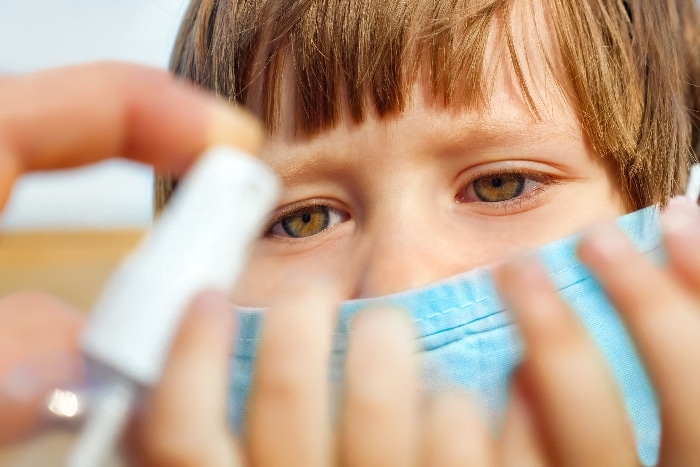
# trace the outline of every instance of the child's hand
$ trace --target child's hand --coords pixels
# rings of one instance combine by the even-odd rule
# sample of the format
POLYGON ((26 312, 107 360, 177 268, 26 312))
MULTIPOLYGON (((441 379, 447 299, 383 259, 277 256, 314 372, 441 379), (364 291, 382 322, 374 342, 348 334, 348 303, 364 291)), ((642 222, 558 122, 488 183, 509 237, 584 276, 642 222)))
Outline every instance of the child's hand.
MULTIPOLYGON (((623 404, 603 359, 581 325, 559 298, 540 267, 523 260, 504 267, 499 274, 499 286, 515 312, 527 349, 525 360, 519 371, 515 383, 516 406, 511 408, 510 430, 506 431, 504 452, 512 459, 523 458, 523 446, 530 456, 551 465, 638 465, 633 435, 623 404)), ((664 215, 665 243, 669 257, 668 268, 657 268, 637 251, 619 230, 613 227, 597 229, 583 241, 579 250, 580 257, 596 276, 619 311, 635 341, 658 395, 662 421, 662 441, 659 465, 700 465, 700 365, 697 358, 700 353, 700 214, 697 207, 690 203, 673 206, 664 215)))
MULTIPOLYGON (((198 327, 189 321, 180 332, 199 338, 180 338, 163 381, 141 421, 137 453, 146 465, 224 465, 240 465, 244 459, 257 466, 384 465, 398 466, 595 465, 639 465, 633 434, 622 402, 603 359, 577 319, 563 303, 538 265, 523 260, 502 268, 498 282, 514 308, 528 351, 516 380, 503 438, 494 441, 463 394, 445 394, 425 405, 419 402, 412 332, 405 317, 392 310, 369 310, 355 318, 346 368, 346 387, 336 414, 337 426, 330 425, 327 372, 335 301, 327 283, 292 286, 266 317, 266 326, 259 346, 257 377, 252 394, 246 434, 240 445, 234 443, 226 427, 224 406, 228 360, 223 356, 230 342, 229 321, 221 311, 219 321, 198 327)), ((580 255, 605 286, 627 322, 659 392, 664 425, 661 465, 696 465, 700 459, 700 427, 697 422, 700 367, 694 359, 700 350, 700 216, 692 207, 689 220, 672 210, 666 217, 669 264, 668 272, 654 267, 614 231, 600 231, 582 243, 580 255)))
MULTIPOLYGON (((404 316, 392 310, 370 310, 355 318, 346 368, 346 386, 336 413, 336 427, 330 423, 327 371, 336 297, 327 283, 291 286, 268 315, 259 347, 257 377, 252 393, 245 436, 237 446, 227 431, 224 406, 231 324, 224 298, 220 298, 218 322, 186 323, 175 349, 162 384, 142 418, 136 452, 147 465, 239 465, 245 460, 256 466, 387 465, 395 466, 598 465, 639 465, 633 433, 622 402, 601 355, 571 311, 563 303, 537 264, 523 260, 501 268, 498 277, 500 286, 514 308, 527 348, 526 358, 517 375, 503 438, 494 441, 463 394, 441 395, 427 405, 419 402, 411 327, 404 316)), ((696 465, 700 460, 700 426, 697 422, 700 369, 695 357, 700 351, 700 216, 695 208, 670 212, 666 217, 669 270, 658 269, 636 252, 616 230, 600 231, 584 240, 579 254, 604 285, 630 327, 659 393, 664 425, 661 465, 696 465)))
POLYGON ((407 317, 395 310, 381 309, 362 312, 353 320, 350 347, 346 364, 346 384, 338 402, 329 398, 328 362, 338 297, 331 283, 310 281, 306 284, 292 282, 268 313, 258 349, 256 380, 252 389, 245 433, 238 443, 232 438, 227 424, 225 404, 229 370, 229 352, 234 328, 230 306, 224 297, 213 294, 197 301, 182 326, 160 384, 151 394, 126 447, 134 465, 222 466, 249 465, 259 466, 314 467, 341 465, 348 467, 383 466, 491 466, 495 459, 492 441, 466 396, 448 393, 422 408, 419 398, 413 331, 407 317))

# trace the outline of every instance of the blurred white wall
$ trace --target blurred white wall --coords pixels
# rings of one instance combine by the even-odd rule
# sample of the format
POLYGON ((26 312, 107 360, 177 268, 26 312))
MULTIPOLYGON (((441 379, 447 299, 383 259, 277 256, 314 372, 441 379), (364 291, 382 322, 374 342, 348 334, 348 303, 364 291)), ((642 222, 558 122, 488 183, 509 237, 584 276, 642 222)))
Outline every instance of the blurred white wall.
MULTIPOLYGON (((0 74, 25 73, 56 66, 100 60, 126 60, 165 68, 181 20, 189 0, 0 0, 0 74)), ((0 228, 4 230, 46 228, 70 229, 75 228, 109 228, 142 226, 149 223, 152 212, 152 170, 142 165, 116 160, 85 168, 57 173, 28 174, 16 185, 9 203, 0 219, 0 228)))

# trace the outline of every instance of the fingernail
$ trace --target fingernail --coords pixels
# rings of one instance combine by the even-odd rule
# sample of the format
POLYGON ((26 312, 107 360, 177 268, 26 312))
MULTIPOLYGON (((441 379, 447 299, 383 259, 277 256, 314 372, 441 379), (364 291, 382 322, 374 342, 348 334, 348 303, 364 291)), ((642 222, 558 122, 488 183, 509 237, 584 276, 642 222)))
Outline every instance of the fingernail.
POLYGON ((231 316, 236 315, 233 312, 234 307, 225 294, 217 290, 205 290, 200 292, 195 296, 190 305, 190 311, 199 316, 206 316, 210 319, 225 314, 223 310, 230 310, 231 316))
POLYGON ((33 400, 55 385, 47 381, 33 370, 27 367, 22 366, 12 370, 0 385, 0 397, 9 399, 15 402, 21 402, 33 400))
POLYGON ((632 245, 626 236, 616 225, 607 223, 596 227, 589 232, 584 238, 583 243, 595 252, 599 258, 608 263, 615 263, 624 259, 634 252, 632 245))
POLYGON ((296 313, 314 314, 319 318, 325 318, 324 325, 335 326, 340 302, 342 298, 337 281, 327 277, 305 273, 300 273, 295 276, 289 275, 276 292, 275 296, 271 298, 271 306, 269 312, 274 313, 284 310, 296 313))
POLYGON ((667 211, 662 214, 661 219, 663 231, 665 235, 685 240, 691 240, 695 241, 700 234, 700 223, 698 219, 698 210, 693 207, 680 206, 678 207, 670 207, 667 211))
POLYGON ((356 333, 373 335, 378 333, 384 336, 383 339, 395 342, 410 342, 415 343, 416 332, 410 318, 410 314, 406 310, 392 306, 381 306, 360 311, 352 318, 351 325, 351 332, 356 333))
POLYGON ((208 130, 208 140, 210 144, 228 144, 241 149, 251 154, 258 154, 262 145, 264 138, 261 126, 257 119, 245 110, 236 108, 231 105, 224 102, 216 102, 214 106, 208 130))
POLYGON ((507 280, 515 281, 523 287, 532 286, 545 283, 548 279, 547 274, 536 258, 529 254, 524 254, 516 257, 500 266, 498 269, 498 275, 507 280))
POLYGON ((665 211, 671 210, 680 209, 693 209, 697 210, 698 206, 693 200, 685 196, 675 196, 669 200, 668 204, 665 211))
POLYGON ((230 351, 233 352, 235 345, 233 338, 236 331, 238 320, 238 314, 235 310, 235 306, 223 292, 213 289, 208 289, 198 293, 191 302, 180 326, 180 331, 178 335, 183 334, 183 329, 198 329, 203 326, 209 329, 224 330, 230 333, 231 336, 230 351))
MULTIPOLYGON (((517 257, 500 266, 496 271, 495 279, 498 290, 502 295, 505 303, 512 311, 517 321, 521 321, 521 314, 524 309, 531 309, 525 304, 540 296, 549 286, 549 280, 546 270, 532 255, 526 254, 517 257)), ((545 320, 548 314, 547 310, 539 309, 533 313, 545 315, 545 320)), ((533 318, 529 315, 528 319, 533 318)))
POLYGON ((405 310, 396 306, 384 305, 362 310, 353 317, 353 326, 367 326, 371 327, 375 324, 367 324, 367 322, 381 323, 389 328, 396 328, 407 335, 411 335, 413 331, 409 313, 405 310))
POLYGON ((84 379, 84 362, 80 357, 69 355, 53 355, 48 357, 35 359, 19 365, 9 372, 0 383, 0 397, 19 402, 30 401, 57 387, 75 388, 81 385, 84 379))
POLYGON ((526 347, 545 345, 552 345, 571 335, 572 323, 574 319, 569 308, 559 295, 557 290, 550 280, 545 268, 530 256, 524 256, 504 266, 503 274, 497 281, 497 285, 504 302, 511 312, 526 347))

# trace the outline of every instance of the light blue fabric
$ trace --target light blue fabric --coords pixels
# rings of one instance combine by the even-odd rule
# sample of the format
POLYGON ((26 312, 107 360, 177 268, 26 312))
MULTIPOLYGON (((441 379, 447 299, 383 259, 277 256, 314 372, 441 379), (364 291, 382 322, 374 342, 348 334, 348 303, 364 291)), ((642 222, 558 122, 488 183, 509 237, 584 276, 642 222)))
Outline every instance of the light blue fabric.
MULTIPOLYGON (((391 304, 410 310, 416 327, 422 354, 424 389, 432 390, 458 385, 464 387, 479 398, 494 426, 498 426, 506 406, 510 375, 521 357, 522 347, 510 315, 502 305, 495 291, 487 268, 480 268, 424 287, 382 297, 344 302, 341 306, 339 323, 335 338, 333 362, 330 373, 332 381, 341 382, 343 356, 347 348, 348 324, 354 313, 371 306, 391 304)), ((537 252, 562 296, 575 309, 606 357, 617 379, 635 430, 640 458, 645 465, 656 464, 660 435, 660 422, 654 394, 633 345, 618 316, 589 272, 576 258, 575 250, 580 236, 574 235, 539 248, 537 252)), ((239 331, 232 367, 230 409, 233 426, 240 429, 253 371, 255 349, 262 322, 262 312, 253 310, 240 310, 239 331)), ((658 262, 663 260, 657 208, 651 207, 619 218, 618 223, 640 250, 658 262)))

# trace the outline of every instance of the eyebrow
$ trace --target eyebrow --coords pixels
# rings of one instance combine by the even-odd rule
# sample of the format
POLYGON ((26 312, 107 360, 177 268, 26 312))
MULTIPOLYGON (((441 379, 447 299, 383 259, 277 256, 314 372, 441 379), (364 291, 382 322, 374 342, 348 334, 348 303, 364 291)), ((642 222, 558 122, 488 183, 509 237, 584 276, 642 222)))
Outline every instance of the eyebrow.
POLYGON ((580 129, 575 129, 568 126, 544 122, 520 121, 517 126, 482 123, 480 127, 463 128, 451 133, 445 137, 445 145, 449 145, 472 148, 504 145, 516 141, 520 144, 534 144, 565 136, 573 137, 577 140, 582 140, 582 133, 580 129))
MULTIPOLYGON (((284 181, 301 175, 310 173, 311 169, 324 166, 328 168, 329 165, 333 166, 337 165, 336 161, 329 164, 328 152, 324 150, 308 151, 301 149, 292 149, 291 154, 287 151, 281 153, 282 157, 276 157, 271 161, 266 162, 272 166, 277 175, 284 181)), ((345 158, 338 158, 341 160, 345 158)))
MULTIPOLYGON (((583 143, 582 131, 568 126, 542 122, 523 121, 514 126, 511 121, 508 125, 495 123, 491 124, 481 121, 475 125, 467 125, 463 127, 455 123, 455 127, 441 132, 436 152, 451 153, 455 151, 471 151, 490 147, 531 146, 558 139, 563 141, 563 137, 567 136, 583 143)), ((349 151, 347 147, 331 150, 327 148, 314 148, 312 143, 308 146, 303 142, 296 147, 280 151, 269 163, 283 180, 290 179, 301 175, 333 173, 344 165, 349 151)))

